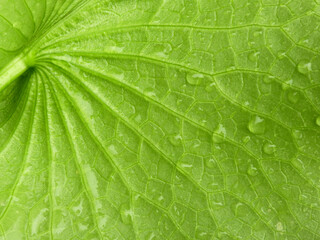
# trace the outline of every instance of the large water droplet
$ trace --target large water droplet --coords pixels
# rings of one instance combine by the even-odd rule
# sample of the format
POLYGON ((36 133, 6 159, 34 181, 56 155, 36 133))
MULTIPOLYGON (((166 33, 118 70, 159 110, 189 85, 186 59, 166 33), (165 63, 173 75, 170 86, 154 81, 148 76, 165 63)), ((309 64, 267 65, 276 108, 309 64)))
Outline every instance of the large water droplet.
POLYGON ((270 155, 274 153, 276 149, 276 146, 273 144, 269 143, 265 143, 263 146, 263 152, 270 155))
POLYGON ((248 126, 249 131, 254 134, 263 134, 265 131, 265 120, 262 118, 258 116, 256 116, 252 118, 249 123, 248 126))
POLYGON ((318 116, 316 120, 316 123, 319 127, 320 125, 320 116, 318 116))
POLYGON ((203 80, 204 76, 203 74, 188 74, 187 77, 187 82, 191 85, 197 85, 201 84, 202 80, 203 80))
POLYGON ((169 139, 170 143, 174 146, 178 146, 181 145, 182 139, 181 135, 177 134, 179 135, 170 136, 169 139))
POLYGON ((255 167, 251 164, 247 170, 247 173, 251 176, 256 176, 258 173, 258 171, 256 167, 255 167))
POLYGON ((129 224, 131 222, 132 218, 132 210, 131 210, 129 205, 127 204, 122 204, 120 208, 120 212, 121 220, 124 224, 129 224))
POLYGON ((299 62, 297 66, 298 71, 303 74, 308 74, 311 70, 312 72, 312 65, 310 61, 306 60, 303 60, 299 62))
POLYGON ((288 99, 290 102, 295 104, 296 103, 299 101, 299 92, 295 91, 289 91, 288 94, 288 99))

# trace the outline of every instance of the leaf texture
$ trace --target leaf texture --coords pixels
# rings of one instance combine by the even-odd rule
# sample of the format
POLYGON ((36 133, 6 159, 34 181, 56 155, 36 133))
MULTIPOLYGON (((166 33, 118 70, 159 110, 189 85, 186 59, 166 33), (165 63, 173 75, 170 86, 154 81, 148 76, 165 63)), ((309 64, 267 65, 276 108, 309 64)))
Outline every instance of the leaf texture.
POLYGON ((320 44, 320 2, 315 0, 50 0, 0 0, 0 240, 40 239, 230 239, 320 239, 320 44))

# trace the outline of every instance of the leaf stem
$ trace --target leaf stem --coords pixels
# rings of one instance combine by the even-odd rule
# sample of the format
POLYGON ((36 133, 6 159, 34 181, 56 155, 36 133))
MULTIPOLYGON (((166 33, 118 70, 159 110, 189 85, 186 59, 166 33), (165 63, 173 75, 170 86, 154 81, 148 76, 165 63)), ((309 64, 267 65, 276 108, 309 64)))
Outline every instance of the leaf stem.
POLYGON ((0 71, 0 92, 1 92, 13 82, 27 70, 30 66, 30 56, 25 54, 26 53, 22 53, 15 58, 6 66, 1 70, 0 71))

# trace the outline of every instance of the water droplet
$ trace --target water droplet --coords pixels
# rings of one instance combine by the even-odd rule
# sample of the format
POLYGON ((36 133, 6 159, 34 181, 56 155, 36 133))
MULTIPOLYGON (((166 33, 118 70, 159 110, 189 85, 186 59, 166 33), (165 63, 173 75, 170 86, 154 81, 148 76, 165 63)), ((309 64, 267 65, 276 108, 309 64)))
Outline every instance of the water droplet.
POLYGON ((147 96, 152 98, 156 97, 156 94, 153 88, 146 88, 143 92, 143 94, 147 96))
POLYGON ((243 143, 245 144, 249 142, 251 138, 249 137, 251 136, 246 136, 242 138, 243 143))
POLYGON ((220 143, 224 142, 224 137, 220 135, 216 134, 218 133, 213 133, 212 137, 212 141, 215 143, 220 143))
POLYGON ((201 145, 201 141, 199 139, 195 139, 194 141, 193 139, 193 143, 192 148, 194 149, 198 149, 201 145))
POLYGON ((297 66, 298 71, 303 74, 308 74, 311 70, 312 72, 312 65, 310 61, 306 60, 303 60, 299 62, 297 66))
POLYGON ((282 231, 284 230, 283 226, 281 222, 278 222, 276 225, 276 230, 281 232, 282 231))
POLYGON ((255 117, 251 119, 248 125, 248 128, 251 133, 256 134, 263 134, 265 131, 265 120, 262 118, 258 116, 255 116, 255 117))
POLYGON ((181 145, 182 139, 181 135, 177 134, 179 135, 171 136, 169 138, 170 143, 174 146, 178 146, 181 145))
POLYGON ((197 85, 201 84, 202 80, 203 80, 204 76, 203 74, 188 74, 187 77, 187 82, 191 85, 197 85))
POLYGON ((205 88, 206 91, 208 92, 212 92, 213 91, 215 87, 215 83, 213 82, 208 84, 207 84, 205 88))
POLYGON ((318 116, 316 120, 316 123, 319 127, 320 125, 320 116, 318 116))
POLYGON ((283 58, 286 56, 286 52, 284 51, 278 51, 277 54, 278 58, 282 59, 283 58))
POLYGON ((219 124, 217 128, 214 132, 212 136, 212 139, 214 143, 222 143, 225 139, 226 131, 225 127, 221 124, 219 124))
POLYGON ((129 224, 131 222, 132 212, 130 208, 129 204, 123 204, 122 206, 121 204, 120 211, 121 221, 125 224, 129 224))
POLYGON ((267 75, 265 77, 264 75, 263 82, 267 84, 268 84, 273 82, 274 78, 274 77, 267 75))
POLYGON ((251 176, 256 176, 258 173, 257 167, 256 169, 252 164, 251 164, 247 170, 247 173, 251 176))
POLYGON ((293 91, 289 91, 288 94, 288 99, 290 102, 295 104, 296 103, 299 101, 299 92, 293 91))
POLYGON ((205 164, 208 168, 212 168, 216 166, 215 161, 213 158, 210 158, 205 161, 205 164))
POLYGON ((257 61, 260 54, 260 52, 252 52, 254 53, 250 53, 248 57, 250 61, 255 62, 257 61))
POLYGON ((292 132, 294 137, 297 139, 301 139, 302 137, 303 136, 301 131, 297 130, 293 130, 293 132, 292 132))
POLYGON ((269 143, 265 143, 263 146, 263 152, 270 155, 274 153, 276 149, 276 146, 273 144, 269 143))
POLYGON ((254 37, 258 37, 262 36, 263 32, 262 30, 258 30, 254 32, 253 35, 254 37))
POLYGON ((177 106, 181 105, 183 101, 182 99, 178 99, 176 102, 177 106))

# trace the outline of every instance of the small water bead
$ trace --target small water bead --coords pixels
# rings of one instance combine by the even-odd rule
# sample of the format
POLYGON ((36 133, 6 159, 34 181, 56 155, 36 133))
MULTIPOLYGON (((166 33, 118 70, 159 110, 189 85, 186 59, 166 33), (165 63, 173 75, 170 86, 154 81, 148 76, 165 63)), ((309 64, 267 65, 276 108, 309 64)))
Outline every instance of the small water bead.
POLYGON ((258 30, 254 32, 253 35, 254 37, 258 37, 262 36, 263 32, 262 30, 258 30))
POLYGON ((319 127, 320 125, 320 116, 318 116, 316 120, 316 123, 319 127))
POLYGON ((156 97, 156 94, 153 88, 146 88, 143 92, 143 94, 149 97, 154 98, 156 97))
POLYGON ((299 92, 295 91, 289 91, 288 94, 288 100, 292 103, 296 104, 299 100, 300 96, 299 92))
POLYGON ((211 168, 215 167, 216 165, 215 160, 212 158, 210 158, 206 160, 205 163, 206 167, 211 168))
POLYGON ((247 173, 251 176, 256 176, 258 173, 258 171, 256 167, 255 167, 251 164, 247 170, 247 173))
POLYGON ((213 82, 208 84, 207 84, 205 88, 206 92, 212 92, 215 88, 215 83, 213 82))
POLYGON ((311 71, 312 71, 312 65, 310 61, 306 60, 303 60, 299 62, 297 66, 298 71, 301 73, 306 75, 307 74, 311 71))
POLYGON ((129 224, 131 222, 132 218, 132 210, 131 210, 129 205, 127 204, 122 204, 120 208, 120 212, 121 220, 124 224, 129 224))
POLYGON ((253 52, 255 53, 250 53, 248 57, 250 61, 255 62, 257 61, 260 54, 260 52, 253 52))
POLYGON ((252 118, 249 123, 248 126, 249 131, 254 134, 263 134, 265 131, 265 120, 262 118, 258 116, 256 116, 252 118))
POLYGON ((242 138, 243 143, 245 144, 249 142, 251 138, 249 137, 251 136, 246 136, 242 138))
POLYGON ((274 81, 274 77, 272 76, 266 75, 265 77, 264 75, 263 81, 264 83, 269 84, 273 82, 274 81))
POLYGON ((293 136, 297 139, 301 139, 303 136, 302 132, 299 130, 293 130, 292 135, 293 133, 293 136))
POLYGON ((277 147, 273 144, 269 143, 265 143, 263 146, 263 152, 269 155, 273 154, 275 152, 276 148, 277 147))
POLYGON ((223 141, 225 140, 224 137, 216 133, 213 133, 212 138, 212 140, 213 142, 218 144, 219 143, 225 142, 223 141))
POLYGON ((169 139, 170 143, 174 146, 178 146, 181 145, 182 139, 181 135, 176 135, 174 136, 170 136, 169 139))
POLYGON ((204 75, 202 74, 188 74, 187 77, 187 82, 191 85, 200 85, 203 79, 204 79, 204 75))

